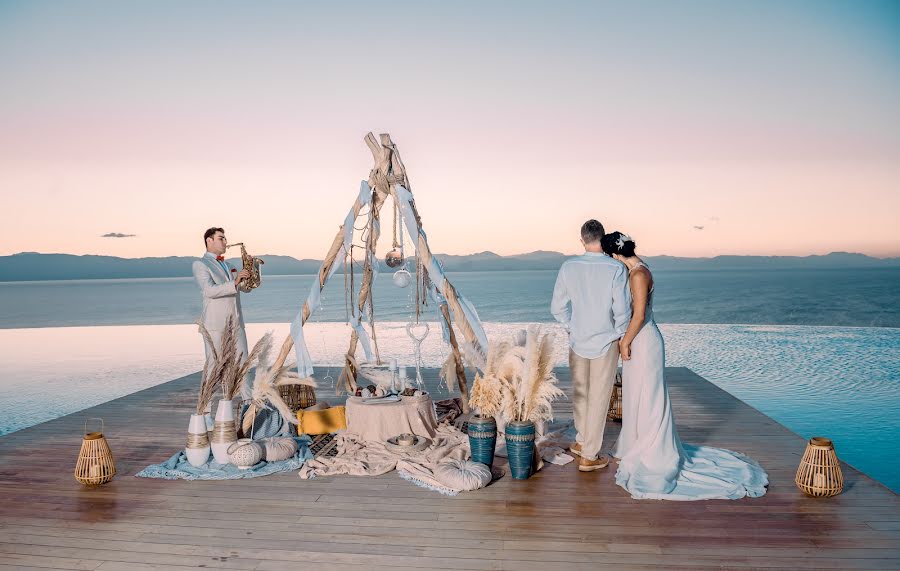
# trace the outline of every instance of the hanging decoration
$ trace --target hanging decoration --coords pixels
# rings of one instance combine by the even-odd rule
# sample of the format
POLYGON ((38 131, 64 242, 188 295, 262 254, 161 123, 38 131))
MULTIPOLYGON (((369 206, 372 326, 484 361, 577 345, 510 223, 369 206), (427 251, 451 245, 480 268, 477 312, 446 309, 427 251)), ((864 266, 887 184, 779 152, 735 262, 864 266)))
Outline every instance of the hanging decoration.
MULTIPOLYGON (((404 225, 415 249, 417 290, 415 320, 419 321, 421 310, 430 300, 438 305, 441 316, 442 337, 451 347, 464 409, 468 413, 468 391, 463 362, 451 323, 455 323, 473 352, 485 358, 487 339, 475 308, 448 280, 439 261, 433 257, 414 202, 405 168, 396 147, 387 134, 382 134, 379 141, 370 133, 364 138, 376 162, 367 180, 361 183, 359 195, 338 232, 319 270, 318 277, 291 327, 291 336, 286 338, 275 365, 282 366, 291 348, 295 347, 300 376, 309 376, 312 372, 312 365, 303 334, 303 325, 320 306, 322 290, 343 259, 350 270, 351 295, 357 299, 348 301, 348 322, 352 329, 350 342, 337 386, 338 390, 355 391, 359 366, 355 359, 356 346, 362 342, 367 362, 373 359, 367 333, 362 324, 363 314, 368 318, 375 352, 374 361, 381 364, 375 330, 371 285, 377 269, 374 252, 380 232, 379 213, 388 195, 394 199, 396 241, 384 261, 389 267, 400 268, 408 260, 403 249, 402 232, 404 225), (367 232, 364 238, 365 257, 363 261, 362 278, 357 295, 352 257, 354 224, 364 208, 368 208, 367 232)), ((394 282, 400 287, 407 287, 413 278, 405 266, 395 273, 394 282)))

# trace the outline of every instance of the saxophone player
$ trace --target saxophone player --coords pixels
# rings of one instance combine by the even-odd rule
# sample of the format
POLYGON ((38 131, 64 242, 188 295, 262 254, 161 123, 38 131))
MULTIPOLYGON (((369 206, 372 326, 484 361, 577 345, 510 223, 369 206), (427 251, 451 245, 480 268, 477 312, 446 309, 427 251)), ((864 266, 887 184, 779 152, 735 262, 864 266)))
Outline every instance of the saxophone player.
MULTIPOLYGON (((238 349, 245 360, 248 353, 248 346, 240 300, 240 283, 250 278, 250 272, 246 270, 238 271, 227 263, 224 258, 227 242, 223 228, 213 227, 204 232, 205 254, 198 260, 194 261, 192 266, 193 276, 202 294, 202 305, 201 322, 209 332, 214 343, 217 353, 221 348, 221 341, 228 317, 232 316, 239 326, 237 340, 238 349)), ((249 374, 241 388, 241 398, 247 401, 250 397, 252 387, 249 374)), ((208 345, 204 343, 207 362, 212 357, 208 345)))

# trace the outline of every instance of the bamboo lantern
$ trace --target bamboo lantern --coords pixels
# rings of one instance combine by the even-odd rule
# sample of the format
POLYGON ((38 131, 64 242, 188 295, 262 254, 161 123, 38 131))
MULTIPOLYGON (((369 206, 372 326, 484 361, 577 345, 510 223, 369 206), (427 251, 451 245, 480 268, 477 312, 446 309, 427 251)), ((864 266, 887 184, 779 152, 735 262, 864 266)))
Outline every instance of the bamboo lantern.
POLYGON ((623 392, 621 376, 617 373, 616 379, 611 396, 607 417, 608 420, 617 421, 621 421, 623 416, 623 392))
POLYGON ((103 435, 104 424, 102 418, 90 418, 85 421, 85 425, 82 445, 75 468, 74 476, 77 481, 87 486, 96 486, 111 481, 116 473, 113 456, 106 440, 103 435), (100 420, 100 430, 96 432, 87 432, 87 423, 92 420, 100 420))
POLYGON ((317 401, 314 388, 306 385, 284 385, 279 388, 279 392, 282 399, 293 412, 315 405, 317 401))
POLYGON ((844 481, 838 458, 831 440, 823 437, 814 437, 809 440, 799 466, 795 480, 797 487, 807 495, 813 497, 830 497, 841 493, 844 481))

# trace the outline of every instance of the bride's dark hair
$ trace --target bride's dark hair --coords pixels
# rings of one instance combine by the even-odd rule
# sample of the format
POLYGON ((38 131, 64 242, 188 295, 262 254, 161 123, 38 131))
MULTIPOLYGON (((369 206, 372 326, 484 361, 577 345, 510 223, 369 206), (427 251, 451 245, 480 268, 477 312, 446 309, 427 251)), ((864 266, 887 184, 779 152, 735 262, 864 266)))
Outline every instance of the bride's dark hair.
POLYGON ((603 236, 601 240, 601 247, 604 253, 610 255, 617 254, 626 257, 631 257, 635 255, 636 243, 630 237, 619 231, 615 231, 603 236))

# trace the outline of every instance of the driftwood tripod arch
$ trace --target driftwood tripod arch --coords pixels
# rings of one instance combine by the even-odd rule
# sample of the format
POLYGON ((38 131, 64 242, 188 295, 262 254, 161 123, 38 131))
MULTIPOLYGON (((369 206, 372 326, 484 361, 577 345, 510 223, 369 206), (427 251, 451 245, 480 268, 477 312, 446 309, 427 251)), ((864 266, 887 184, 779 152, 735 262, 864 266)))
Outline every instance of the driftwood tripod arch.
MULTIPOLYGON (((453 324, 457 326, 473 349, 482 356, 486 353, 486 337, 474 310, 444 275, 439 262, 433 257, 422 229, 421 220, 412 197, 408 177, 399 153, 389 134, 381 134, 378 140, 369 132, 364 139, 373 156, 374 164, 365 183, 371 191, 370 197, 359 194, 352 207, 347 220, 355 220, 367 203, 371 209, 370 220, 377 221, 382 207, 389 196, 399 205, 403 205, 408 231, 415 245, 418 269, 425 274, 417 279, 431 278, 440 300, 439 307, 441 317, 447 328, 464 412, 468 412, 468 389, 464 366, 453 324)), ((379 224, 370 224, 366 240, 367 254, 364 261, 362 279, 358 297, 355 301, 360 316, 367 309, 372 310, 371 298, 374 252, 379 236, 379 224)), ((346 220, 335 237, 318 272, 318 292, 322 291, 335 268, 339 255, 350 256, 346 248, 346 220)), ((359 340, 358 330, 353 329, 338 387, 344 387, 353 392, 357 386, 358 366, 354 357, 359 340)), ((294 344, 294 337, 287 336, 272 367, 277 368, 283 365, 294 344)), ((314 310, 306 300, 299 320, 302 328, 314 310)), ((371 321, 377 363, 381 364, 373 321, 371 321)))

